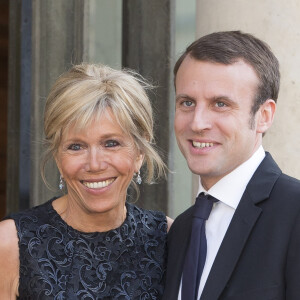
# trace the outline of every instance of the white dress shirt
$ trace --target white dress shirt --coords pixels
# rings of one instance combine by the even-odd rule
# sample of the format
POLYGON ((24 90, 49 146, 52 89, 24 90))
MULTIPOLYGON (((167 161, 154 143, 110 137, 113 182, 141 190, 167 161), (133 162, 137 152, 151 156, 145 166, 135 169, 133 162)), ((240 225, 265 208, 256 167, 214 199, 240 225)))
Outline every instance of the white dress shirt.
MULTIPOLYGON (((216 256, 229 225, 236 209, 245 190, 248 183, 265 156, 264 148, 261 145, 256 152, 249 159, 219 181, 207 191, 203 187, 201 183, 201 178, 199 181, 199 185, 198 194, 202 192, 207 193, 219 200, 219 202, 215 203, 209 218, 206 222, 207 254, 206 260, 200 281, 198 295, 199 300, 203 290, 203 289, 216 256)), ((181 300, 181 283, 180 285, 178 300, 181 300)))

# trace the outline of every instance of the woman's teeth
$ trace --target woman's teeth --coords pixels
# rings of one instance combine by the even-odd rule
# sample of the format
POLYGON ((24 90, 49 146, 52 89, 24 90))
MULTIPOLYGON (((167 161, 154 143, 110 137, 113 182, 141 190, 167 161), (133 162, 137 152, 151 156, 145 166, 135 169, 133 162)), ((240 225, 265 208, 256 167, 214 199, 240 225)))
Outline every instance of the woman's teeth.
POLYGON ((83 183, 86 187, 94 189, 97 189, 105 187, 112 183, 115 179, 108 179, 108 180, 97 182, 89 182, 83 181, 83 183))

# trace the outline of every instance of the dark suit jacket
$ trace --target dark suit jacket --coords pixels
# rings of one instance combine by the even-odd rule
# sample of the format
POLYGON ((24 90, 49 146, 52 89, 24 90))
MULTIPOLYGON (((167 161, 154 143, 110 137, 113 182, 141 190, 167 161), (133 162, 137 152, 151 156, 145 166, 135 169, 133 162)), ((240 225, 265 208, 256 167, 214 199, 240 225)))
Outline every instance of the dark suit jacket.
MULTIPOLYGON (((234 215, 218 252, 209 275, 200 300, 214 300, 218 299, 235 300, 277 300, 281 299, 300 300, 300 181, 283 174, 268 152, 248 184, 234 215)), ((182 271, 183 261, 190 236, 193 206, 176 218, 170 230, 168 237, 168 260, 165 292, 163 298, 165 300, 177 300, 182 271)))

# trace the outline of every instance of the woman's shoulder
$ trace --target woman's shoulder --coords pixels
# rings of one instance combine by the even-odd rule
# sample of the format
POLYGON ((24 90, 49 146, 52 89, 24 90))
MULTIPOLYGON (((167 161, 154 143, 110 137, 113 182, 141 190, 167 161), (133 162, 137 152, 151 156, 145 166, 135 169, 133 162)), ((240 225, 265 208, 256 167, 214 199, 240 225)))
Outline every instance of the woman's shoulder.
POLYGON ((131 203, 127 203, 127 210, 131 213, 137 216, 145 217, 146 216, 150 217, 158 221, 166 221, 166 216, 164 212, 156 210, 145 209, 140 207, 136 205, 131 203))
POLYGON ((53 199, 51 199, 46 202, 42 204, 36 206, 25 210, 10 214, 4 218, 4 221, 8 221, 13 222, 18 233, 19 236, 22 231, 23 234, 25 229, 32 229, 48 221, 50 217, 50 213, 52 208, 51 202, 52 204, 53 199))
POLYGON ((0 235, 1 241, 0 245, 4 247, 8 247, 17 240, 17 233, 15 224, 13 220, 9 219, 8 219, 0 222, 0 235))
POLYGON ((1 239, 0 248, 0 256, 1 260, 5 258, 5 254, 10 254, 13 249, 18 249, 18 241, 17 230, 15 224, 16 223, 12 220, 8 219, 0 222, 0 241, 1 239))
POLYGON ((129 213, 129 214, 135 221, 139 222, 149 228, 156 228, 164 232, 168 231, 171 219, 167 217, 165 213, 161 211, 146 209, 140 207, 134 204, 127 203, 127 209, 129 213))
POLYGON ((19 262, 18 239, 17 232, 15 224, 13 220, 5 220, 0 222, 0 241, 1 239, 0 248, 0 266, 1 264, 0 273, 0 294, 1 298, 5 296, 16 295, 18 287, 19 266, 19 262))
POLYGON ((42 212, 49 211, 49 207, 50 209, 52 207, 51 203, 57 198, 52 198, 46 202, 35 206, 34 207, 19 211, 20 212, 15 212, 8 215, 3 219, 5 220, 12 219, 17 220, 15 219, 25 218, 29 218, 36 215, 40 214, 42 212))

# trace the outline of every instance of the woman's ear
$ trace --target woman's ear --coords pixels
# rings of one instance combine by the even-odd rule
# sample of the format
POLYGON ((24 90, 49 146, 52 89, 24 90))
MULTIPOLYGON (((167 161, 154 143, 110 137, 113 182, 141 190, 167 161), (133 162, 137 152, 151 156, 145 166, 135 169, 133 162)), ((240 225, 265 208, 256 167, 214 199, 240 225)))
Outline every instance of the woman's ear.
POLYGON ((144 153, 139 152, 139 153, 136 159, 135 168, 134 172, 137 173, 140 169, 143 163, 145 155, 144 154, 144 153))
POLYGON ((54 159, 58 169, 61 176, 63 177, 62 171, 61 170, 60 163, 57 157, 58 156, 54 156, 54 159))
POLYGON ((270 99, 268 99, 261 105, 257 114, 257 132, 260 133, 265 133, 271 126, 273 122, 276 109, 276 104, 274 100, 270 99))

